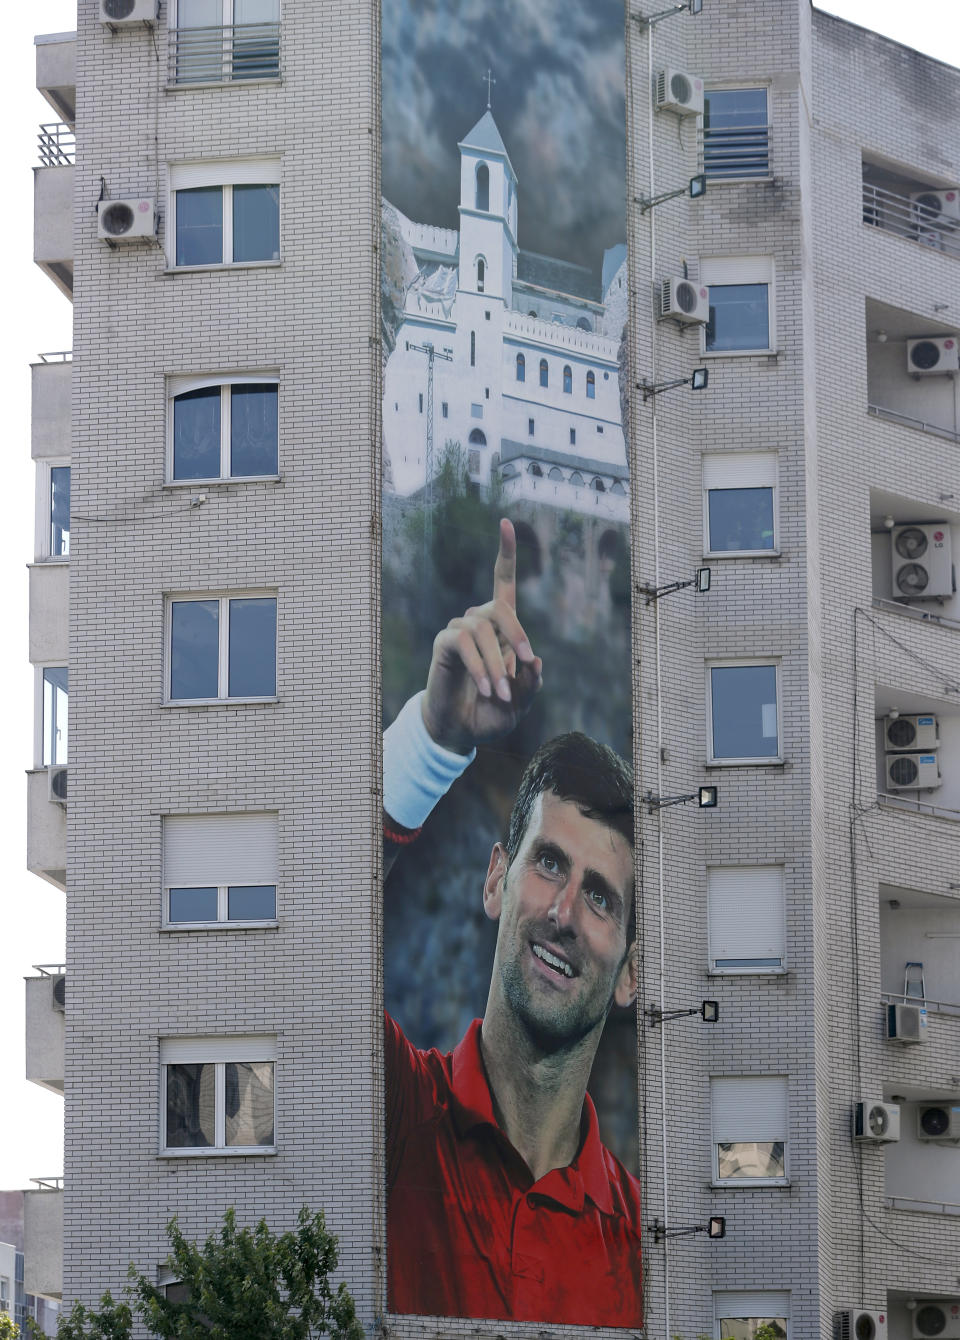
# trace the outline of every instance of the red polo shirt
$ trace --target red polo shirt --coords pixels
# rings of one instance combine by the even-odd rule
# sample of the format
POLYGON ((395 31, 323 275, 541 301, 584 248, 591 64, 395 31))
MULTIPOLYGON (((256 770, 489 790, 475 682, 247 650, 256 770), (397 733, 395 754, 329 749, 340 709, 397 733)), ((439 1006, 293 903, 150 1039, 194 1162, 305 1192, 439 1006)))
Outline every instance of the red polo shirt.
POLYGON ((389 1311, 396 1313, 639 1328, 643 1324, 639 1184, 601 1143, 595 1109, 588 1095, 584 1107, 586 1133, 574 1163, 534 1181, 523 1160, 497 1125, 480 1050, 480 1020, 475 1020, 452 1054, 413 1048, 391 1017, 385 1016, 387 1135, 389 1311))

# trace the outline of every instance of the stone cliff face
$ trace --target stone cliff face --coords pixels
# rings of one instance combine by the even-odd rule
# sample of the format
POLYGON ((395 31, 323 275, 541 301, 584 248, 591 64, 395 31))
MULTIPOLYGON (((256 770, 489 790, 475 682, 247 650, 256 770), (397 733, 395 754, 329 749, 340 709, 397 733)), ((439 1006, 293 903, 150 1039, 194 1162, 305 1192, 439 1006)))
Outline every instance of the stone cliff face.
MULTIPOLYGON (((418 268, 411 248, 402 236, 398 212, 385 200, 382 204, 381 227, 381 341, 383 370, 396 344, 397 334, 402 323, 408 286, 417 278, 418 268)), ((385 492, 394 492, 392 467, 387 449, 384 444, 382 467, 383 488, 385 492)))

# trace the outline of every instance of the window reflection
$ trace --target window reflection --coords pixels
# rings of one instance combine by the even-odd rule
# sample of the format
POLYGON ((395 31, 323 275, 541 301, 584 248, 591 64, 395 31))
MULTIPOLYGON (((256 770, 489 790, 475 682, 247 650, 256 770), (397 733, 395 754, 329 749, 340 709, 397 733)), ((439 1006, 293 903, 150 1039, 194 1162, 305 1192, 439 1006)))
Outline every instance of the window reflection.
POLYGON ((773 490, 769 487, 752 488, 711 489, 708 493, 709 547, 712 552, 771 550, 774 546, 773 490))
POLYGON ((68 760, 68 667, 48 667, 43 670, 43 766, 64 765, 68 760))
POLYGON ((776 757, 779 752, 777 709, 777 671, 775 665, 741 665, 710 668, 713 739, 713 754, 714 758, 759 759, 776 757))
POLYGON ((709 319, 706 331, 706 349, 716 351, 765 350, 770 347, 769 335, 768 284, 709 285, 709 319))
POLYGON ((71 472, 70 467, 52 467, 50 471, 50 553, 52 557, 67 557, 69 553, 70 531, 70 506, 71 472))
POLYGON ((718 1144, 718 1178, 781 1178, 785 1176, 784 1145, 783 1141, 768 1142, 739 1142, 718 1144))

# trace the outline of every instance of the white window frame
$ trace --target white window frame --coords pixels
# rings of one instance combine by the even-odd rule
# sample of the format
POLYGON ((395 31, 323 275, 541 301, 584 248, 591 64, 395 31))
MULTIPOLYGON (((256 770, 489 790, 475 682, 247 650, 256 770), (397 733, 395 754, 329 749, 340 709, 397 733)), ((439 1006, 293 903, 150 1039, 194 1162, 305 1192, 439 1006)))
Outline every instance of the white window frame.
POLYGON ((159 1039, 159 1153, 160 1157, 181 1158, 270 1155, 277 1152, 277 1038, 273 1035, 223 1035, 210 1037, 163 1037, 159 1039), (274 1141, 273 1145, 242 1146, 225 1144, 225 1064, 243 1062, 273 1064, 273 1113, 274 1141), (215 1138, 212 1146, 167 1146, 166 1141, 167 1086, 167 1066, 177 1064, 209 1064, 215 1066, 215 1138))
POLYGON ((185 375, 172 375, 167 380, 167 417, 165 483, 172 487, 191 487, 207 482, 238 483, 256 481, 277 481, 281 478, 279 461, 281 414, 280 379, 278 369, 274 368, 262 373, 214 374, 189 376, 185 375), (236 475, 229 473, 231 444, 231 387, 244 385, 275 385, 277 389, 278 439, 278 473, 263 475, 236 475), (174 402, 182 394, 219 385, 221 390, 220 423, 220 475, 185 479, 174 479, 174 402))
POLYGON ((714 1187, 773 1187, 790 1185, 789 1100, 789 1081, 786 1075, 715 1075, 710 1077, 711 1176, 714 1187), (719 1143, 765 1143, 782 1141, 784 1148, 784 1175, 779 1177, 747 1177, 719 1178, 719 1143), (742 1133, 734 1140, 723 1138, 729 1132, 717 1130, 715 1088, 717 1084, 732 1085, 742 1085, 743 1097, 742 1133), (764 1101, 768 1108, 780 1107, 781 1111, 773 1112, 765 1110, 764 1101), (775 1128, 779 1133, 771 1134, 775 1128))
POLYGON ((179 593, 167 595, 165 602, 165 636, 164 705, 177 706, 197 704, 223 703, 228 704, 276 702, 279 694, 246 696, 229 696, 227 691, 229 687, 229 601, 236 599, 272 599, 276 608, 276 630, 275 691, 278 687, 277 679, 279 662, 279 601, 276 589, 263 590, 250 590, 179 593), (218 694, 215 698, 177 699, 172 697, 172 613, 174 604, 219 600, 218 623, 219 653, 218 660, 218 694))
POLYGON ((708 948, 708 971, 712 976, 783 975, 787 972, 786 963, 785 869, 782 864, 760 865, 713 865, 707 867, 708 948), (777 942, 770 947, 780 951, 767 954, 717 954, 719 933, 720 904, 737 904, 738 911, 742 910, 747 927, 746 934, 750 934, 751 910, 761 900, 773 900, 775 907, 765 910, 768 930, 772 930, 777 942), (779 957, 779 965, 761 965, 759 959, 779 957), (717 960, 736 959, 745 960, 742 965, 733 966, 717 960))
POLYGON ((69 686, 68 688, 68 731, 67 760, 55 763, 47 763, 43 762, 44 754, 45 731, 44 672, 50 669, 65 669, 69 671, 69 662, 62 660, 47 660, 34 666, 35 676, 34 750, 35 768, 69 767, 69 686))
MULTIPOLYGON (((710 81, 710 89, 705 91, 729 92, 753 90, 764 91, 766 107, 767 157, 767 173, 763 175, 729 176, 715 176, 707 174, 711 188, 728 184, 763 183, 772 181, 771 158, 772 104, 770 84, 762 80, 750 81, 738 80, 734 82, 710 81)), ((706 172, 705 156, 707 143, 703 115, 699 119, 701 135, 700 172, 706 172)))
POLYGON ((777 452, 756 451, 752 452, 707 452, 702 457, 703 529, 704 556, 710 558, 759 557, 778 557, 780 552, 779 487, 779 457, 777 452), (710 492, 738 488, 770 488, 772 496, 773 545, 770 549, 714 550, 711 546, 709 507, 710 492), (713 474, 719 477, 725 474, 729 474, 729 482, 719 483, 707 482, 713 474), (768 475, 770 482, 761 482, 768 475))
POLYGON ((72 485, 72 459, 68 456, 41 459, 36 462, 36 503, 35 554, 38 562, 54 564, 69 564, 69 555, 53 555, 51 543, 51 528, 52 522, 50 509, 52 480, 52 470, 56 468, 70 468, 72 485))
POLYGON ((249 811, 231 813, 177 814, 164 815, 162 819, 163 882, 162 889, 162 929, 183 933, 198 931, 278 927, 279 860, 278 811, 249 811), (170 890, 187 887, 216 887, 218 899, 217 918, 211 921, 171 920, 169 914, 170 890), (272 918, 228 919, 228 889, 244 887, 274 887, 274 914, 272 918), (205 842, 213 849, 194 858, 181 849, 189 842, 205 842), (225 846, 229 847, 230 856, 216 853, 225 846), (193 833, 183 833, 184 828, 193 828, 193 833))
POLYGON ((772 255, 754 255, 750 256, 718 256, 701 258, 699 265, 699 282, 706 287, 757 284, 766 284, 768 291, 768 346, 736 350, 708 349, 706 345, 706 324, 701 329, 701 357, 710 358, 758 357, 775 353, 777 348, 775 296, 775 263, 772 255))
POLYGON ((724 1320, 755 1320, 770 1317, 782 1318, 786 1323, 786 1333, 789 1340, 792 1334, 790 1291, 761 1289, 745 1291, 715 1290, 713 1295, 714 1307, 714 1334, 717 1340, 721 1338, 721 1325, 724 1320))
POLYGON ((779 765, 783 763, 782 677, 780 659, 776 657, 746 657, 744 658, 712 659, 706 663, 706 676, 707 764, 712 767, 735 766, 764 766, 779 765), (751 756, 747 755, 729 756, 715 756, 714 751, 712 684, 712 670, 724 668, 748 668, 773 666, 776 673, 775 677, 777 720, 777 755, 751 756))
POLYGON ((278 156, 226 160, 203 160, 199 162, 175 162, 168 165, 168 198, 166 238, 168 270, 180 273, 227 268, 240 269, 282 265, 283 206, 282 161, 278 156), (178 265, 176 259, 177 231, 176 200, 178 191, 201 187, 222 187, 222 256, 220 262, 208 262, 198 265, 178 265), (237 262, 233 261, 233 189, 235 185, 277 186, 280 196, 278 207, 278 231, 279 253, 277 257, 237 262))
MULTIPOLYGON (((219 0, 221 11, 222 26, 234 26, 235 0, 219 0)), ((170 0, 169 27, 174 28, 179 27, 179 6, 180 0, 170 0)), ((279 16, 277 20, 266 20, 263 22, 280 22, 279 16)), ((281 7, 278 2, 278 15, 281 7)))

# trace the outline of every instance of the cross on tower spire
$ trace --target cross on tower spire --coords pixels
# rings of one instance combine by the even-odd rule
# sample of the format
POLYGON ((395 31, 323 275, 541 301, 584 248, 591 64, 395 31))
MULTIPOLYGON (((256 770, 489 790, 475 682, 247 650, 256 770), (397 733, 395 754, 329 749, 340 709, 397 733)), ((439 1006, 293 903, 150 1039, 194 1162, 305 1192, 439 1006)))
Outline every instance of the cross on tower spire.
POLYGON ((483 81, 487 83, 487 110, 491 110, 491 97, 492 85, 497 82, 492 75, 492 72, 489 67, 486 73, 483 77, 483 81))

